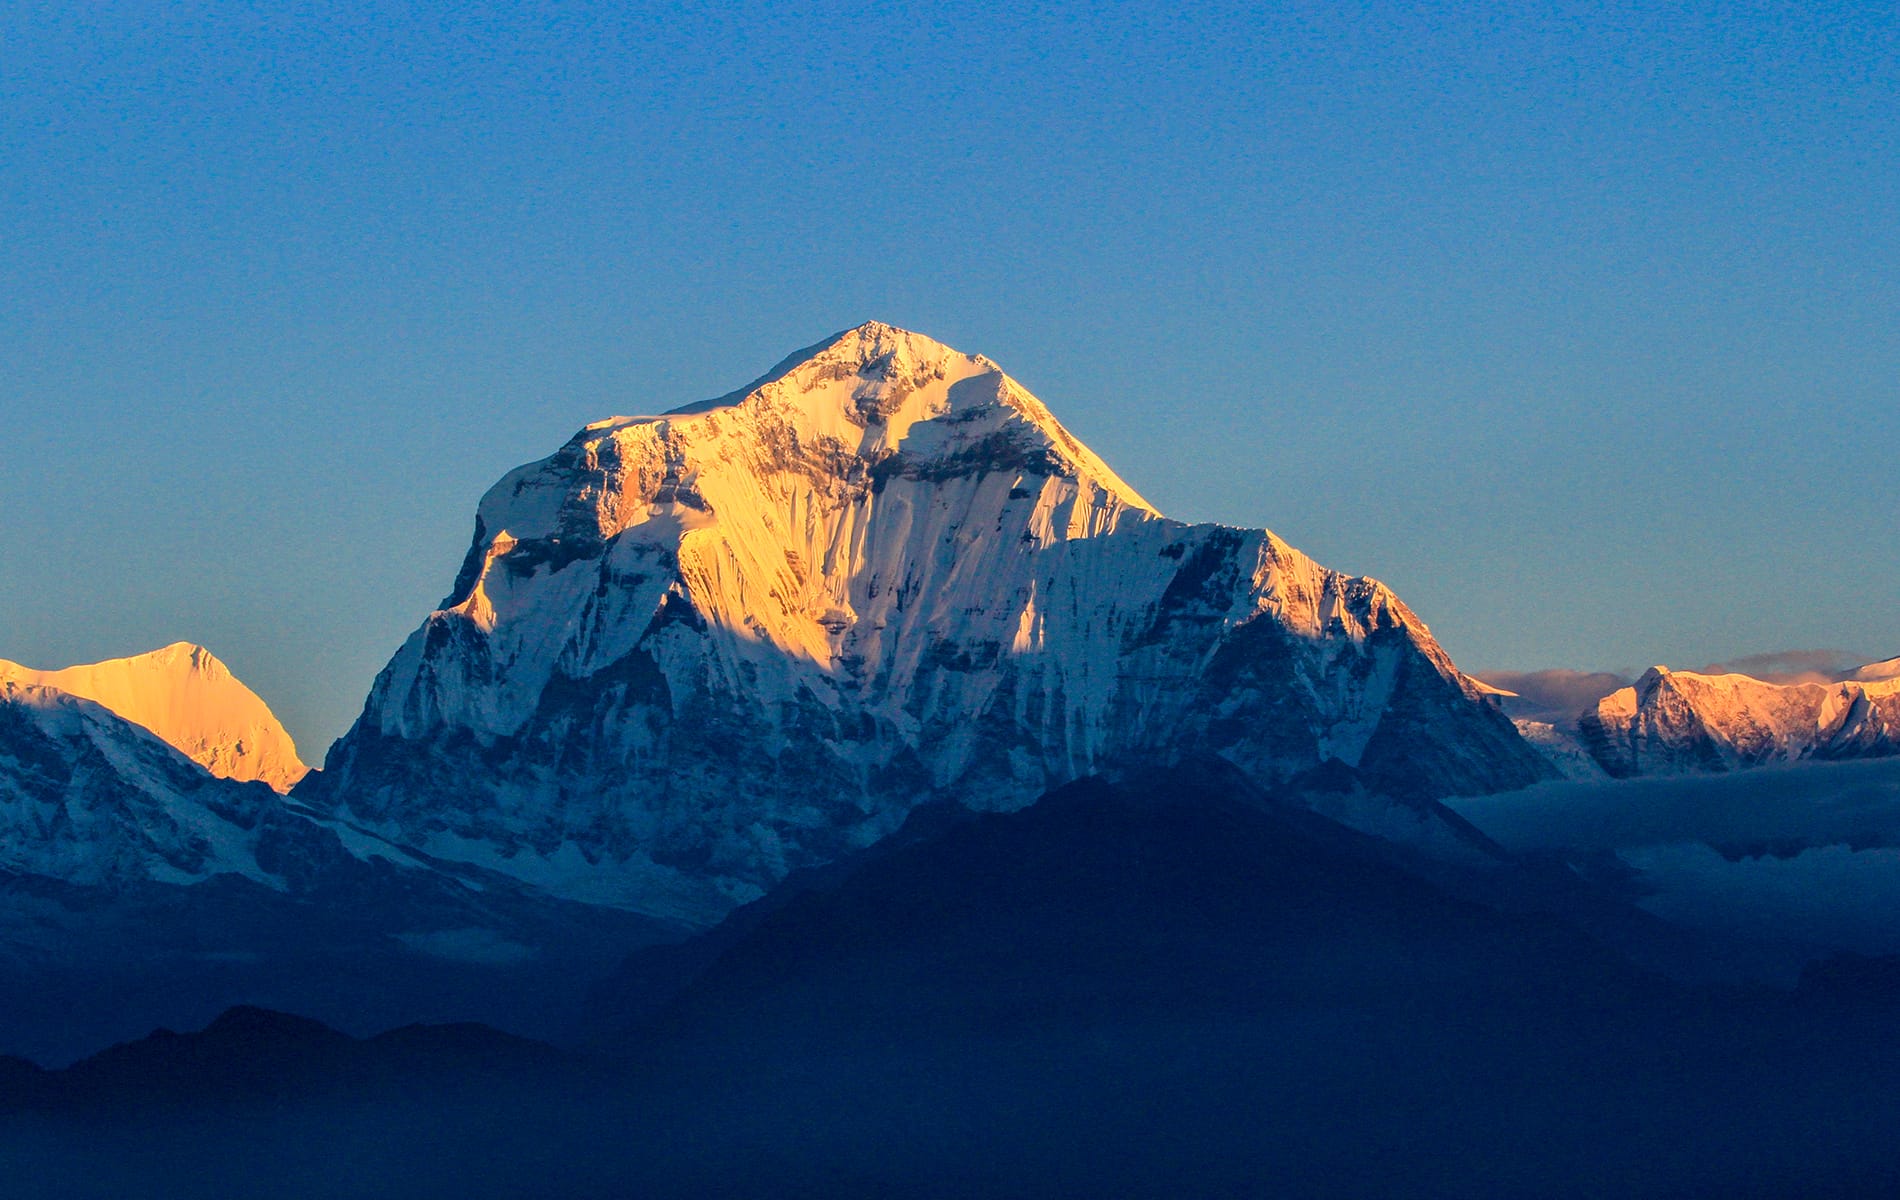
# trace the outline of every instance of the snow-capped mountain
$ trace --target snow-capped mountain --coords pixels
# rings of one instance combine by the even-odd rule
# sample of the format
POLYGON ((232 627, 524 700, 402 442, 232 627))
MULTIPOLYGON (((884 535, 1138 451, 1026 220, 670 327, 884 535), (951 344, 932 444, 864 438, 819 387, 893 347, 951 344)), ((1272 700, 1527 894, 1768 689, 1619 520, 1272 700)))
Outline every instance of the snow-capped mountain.
POLYGON ((150 730, 93 701, 47 685, 0 677, 0 874, 34 875, 66 884, 117 891, 147 883, 191 886, 221 877, 237 877, 281 893, 307 893, 340 864, 376 861, 404 869, 431 870, 415 855, 289 802, 261 781, 220 778, 150 730))
POLYGON ((1578 736, 1595 762, 1615 777, 1725 770, 1796 760, 1874 757, 1900 753, 1900 675, 1890 661, 1866 666, 1839 683, 1774 684, 1739 674, 1707 675, 1653 666, 1631 686, 1614 692, 1585 711, 1578 720, 1578 736))
POLYGON ((145 880, 188 884, 227 872, 262 881, 269 877, 257 864, 257 842, 263 826, 282 801, 263 785, 217 779, 148 730, 91 701, 48 686, 0 678, 0 868, 89 885, 145 880))
POLYGON ((34 670, 0 659, 0 680, 45 686, 92 701, 145 728, 217 776, 242 781, 259 780, 284 793, 309 770, 298 756, 292 739, 262 699, 236 678, 222 662, 201 646, 180 642, 147 653, 51 671, 34 670))
POLYGON ((1216 754, 1268 784, 1337 758, 1377 789, 1424 797, 1522 786, 1552 772, 1446 657, 1422 622, 1382 584, 1325 569, 1269 532, 1166 520, 992 361, 874 322, 826 339, 736 393, 653 417, 617 417, 587 426, 553 455, 510 472, 480 502, 473 544, 451 593, 380 673, 360 719, 296 796, 445 858, 482 862, 572 896, 708 920, 800 865, 828 859, 893 830, 916 803, 939 796, 990 809, 1019 807, 1056 784, 1123 765, 1216 754))

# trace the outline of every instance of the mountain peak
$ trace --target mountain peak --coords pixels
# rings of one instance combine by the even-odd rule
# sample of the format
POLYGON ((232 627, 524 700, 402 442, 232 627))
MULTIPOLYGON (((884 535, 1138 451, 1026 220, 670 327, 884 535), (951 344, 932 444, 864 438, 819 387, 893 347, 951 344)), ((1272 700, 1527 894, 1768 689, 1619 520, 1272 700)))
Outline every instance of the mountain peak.
POLYGON ((980 355, 966 355, 927 335, 878 320, 870 320, 836 334, 820 344, 812 359, 827 358, 866 365, 899 356, 911 363, 960 358, 989 362, 980 355))
POLYGON ((298 796, 446 857, 483 861, 559 893, 694 922, 716 915, 775 879, 892 831, 916 804, 932 800, 1010 808, 1075 777, 1194 754, 1222 757, 1269 784, 1337 757, 1380 784, 1440 795, 1526 784, 1551 773, 1493 706, 1482 702, 1414 615, 1378 582, 1326 570, 1265 530, 1176 523, 1161 516, 991 360, 875 320, 826 338, 727 396, 653 415, 590 424, 553 454, 508 473, 480 501, 471 547, 450 593, 383 670, 361 718, 298 796))
POLYGON ((129 656, 125 659, 110 661, 133 663, 148 663, 154 666, 182 670, 188 673, 212 679, 230 678, 231 674, 228 667, 207 648, 195 643, 181 640, 144 654, 129 656))
POLYGON ((575 440, 606 436, 633 426, 676 422, 736 409, 767 419, 805 440, 830 440, 874 464, 902 454, 912 463, 939 463, 953 457, 965 470, 991 465, 1006 469, 1017 460, 1044 461, 1114 497, 1122 505, 1158 516, 1155 508, 1067 430, 1041 402, 984 355, 964 353, 922 334, 878 321, 868 321, 792 354, 747 386, 714 399, 678 407, 654 417, 615 417, 586 426, 575 440))
POLYGON ((1592 758, 1612 776, 1727 770, 1773 762, 1886 756, 1900 752, 1900 671, 1882 678, 1883 664, 1870 664, 1854 677, 1830 683, 1813 681, 1773 682, 1736 672, 1717 674, 1652 667, 1630 686, 1603 697, 1578 717, 1578 731, 1592 758))
MULTIPOLYGON (((785 357, 767 372, 740 388, 720 396, 667 410, 662 416, 687 416, 739 404, 762 388, 806 368, 844 366, 853 373, 864 372, 875 377, 886 376, 901 357, 905 368, 920 363, 946 364, 955 359, 965 359, 995 370, 995 365, 981 355, 965 355, 925 335, 883 322, 872 320, 834 334, 785 357)), ((599 428, 621 423, 629 418, 612 418, 588 427, 599 428)))
MULTIPOLYGON (((996 478, 1004 487, 1054 484, 1046 507, 1064 510, 1069 536, 1099 532, 1127 517, 1159 516, 1156 509, 1059 423, 1040 401, 985 356, 959 352, 926 336, 880 322, 868 322, 795 353, 743 389, 653 415, 612 417, 584 426, 557 455, 511 472, 486 495, 478 515, 490 545, 505 535, 509 545, 552 539, 606 539, 661 517, 651 532, 664 538, 729 522, 745 511, 775 506, 788 491, 827 495, 839 489, 881 488, 891 479, 996 478), (577 492, 590 500, 584 508, 574 505, 577 492)), ((459 587, 449 608, 466 599, 459 587)))

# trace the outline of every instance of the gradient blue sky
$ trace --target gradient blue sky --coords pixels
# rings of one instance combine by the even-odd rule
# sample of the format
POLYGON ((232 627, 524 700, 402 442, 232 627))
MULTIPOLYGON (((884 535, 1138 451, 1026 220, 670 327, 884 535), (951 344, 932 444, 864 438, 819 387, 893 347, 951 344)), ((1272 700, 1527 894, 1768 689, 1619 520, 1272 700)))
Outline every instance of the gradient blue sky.
POLYGON ((188 639, 208 644, 276 707, 313 760, 353 717, 377 669, 452 582, 480 493, 508 467, 549 452, 585 421, 719 394, 828 332, 878 317, 999 360, 1164 511, 1187 519, 1270 526, 1324 562, 1393 583, 1465 668, 1685 666, 1787 647, 1841 647, 1870 658, 1900 653, 1900 29, 1893 6, 1580 5, 1027 5, 517 6, 505 14, 426 6, 93 4, 0 9, 0 658, 53 667, 188 639))

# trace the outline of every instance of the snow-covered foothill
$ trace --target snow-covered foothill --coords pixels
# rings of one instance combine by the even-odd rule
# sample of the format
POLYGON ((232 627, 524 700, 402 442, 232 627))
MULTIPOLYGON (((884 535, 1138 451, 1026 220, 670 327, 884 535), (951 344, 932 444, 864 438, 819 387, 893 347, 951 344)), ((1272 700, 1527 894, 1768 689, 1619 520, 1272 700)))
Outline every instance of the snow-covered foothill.
POLYGON ((227 872, 278 888, 282 882, 258 865, 256 850, 260 829, 281 802, 263 785, 231 783, 214 777, 157 736, 92 701, 48 686, 0 677, 0 868, 91 886, 143 879, 166 883, 193 883, 227 872))

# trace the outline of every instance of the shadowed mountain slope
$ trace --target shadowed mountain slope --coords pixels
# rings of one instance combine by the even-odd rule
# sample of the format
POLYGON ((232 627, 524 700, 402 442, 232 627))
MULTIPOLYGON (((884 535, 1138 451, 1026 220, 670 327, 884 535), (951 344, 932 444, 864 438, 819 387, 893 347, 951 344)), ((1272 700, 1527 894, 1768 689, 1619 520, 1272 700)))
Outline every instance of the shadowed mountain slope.
POLYGON ((540 1032, 568 1022, 565 972, 601 971, 633 947, 679 930, 641 915, 550 898, 504 874, 444 863, 288 801, 264 784, 218 778, 152 733, 95 703, 43 685, 0 680, 0 1051, 60 1062, 160 1024, 192 1025, 239 1001, 296 1008, 361 1031, 407 1020, 475 1017, 540 1032))

